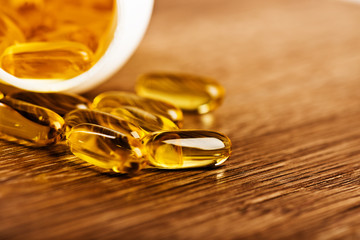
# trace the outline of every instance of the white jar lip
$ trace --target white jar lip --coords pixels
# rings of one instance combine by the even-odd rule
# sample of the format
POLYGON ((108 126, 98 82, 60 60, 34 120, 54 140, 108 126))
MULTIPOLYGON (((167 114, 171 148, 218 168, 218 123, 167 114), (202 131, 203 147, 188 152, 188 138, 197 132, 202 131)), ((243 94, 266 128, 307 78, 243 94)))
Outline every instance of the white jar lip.
POLYGON ((118 71, 125 63, 135 50, 142 38, 145 32, 150 19, 153 5, 153 0, 117 0, 117 17, 115 30, 113 39, 105 52, 99 60, 87 71, 73 78, 65 80, 39 79, 21 79, 14 76, 1 69, 0 70, 0 77, 1 81, 24 90, 43 92, 66 92, 79 93, 88 90, 105 81, 118 71))

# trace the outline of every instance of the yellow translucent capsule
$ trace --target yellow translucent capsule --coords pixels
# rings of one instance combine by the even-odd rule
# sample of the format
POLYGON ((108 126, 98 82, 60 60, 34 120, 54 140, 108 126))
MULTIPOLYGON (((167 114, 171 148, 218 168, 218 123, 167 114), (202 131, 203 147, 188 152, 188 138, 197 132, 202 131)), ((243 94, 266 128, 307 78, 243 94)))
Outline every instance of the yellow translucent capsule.
POLYGON ((17 24, 20 28, 24 34, 27 40, 37 33, 41 29, 47 29, 54 28, 56 24, 56 21, 54 17, 57 13, 46 13, 45 10, 46 4, 43 2, 46 0, 11 0, 5 1, 3 0, 2 6, 4 10, 17 24))
POLYGON ((74 127, 67 134, 67 143, 72 153, 81 159, 104 169, 111 169, 116 172, 127 173, 133 173, 139 171, 146 163, 142 145, 140 141, 127 135, 121 133, 104 127, 92 124, 82 124, 74 127))
POLYGON ((23 91, 19 92, 16 92, 9 95, 10 97, 47 108, 55 112, 61 116, 63 116, 69 112, 75 109, 89 109, 91 104, 90 101, 83 97, 79 95, 62 93, 42 93, 36 92, 23 91))
POLYGON ((0 99, 0 137, 7 140, 17 142, 21 144, 26 144, 38 146, 50 145, 62 140, 64 131, 64 122, 63 118, 54 112, 45 108, 25 102, 7 97, 0 99))
POLYGON ((102 111, 112 111, 112 109, 121 107, 126 106, 131 106, 140 108, 148 112, 153 113, 164 116, 176 123, 180 128, 182 124, 183 115, 181 110, 173 105, 169 103, 162 101, 146 98, 141 97, 129 92, 112 91, 102 93, 96 97, 93 101, 93 108, 98 109, 102 111))
POLYGON ((222 102, 225 92, 223 87, 213 79, 199 76, 183 74, 163 73, 148 73, 150 74, 145 74, 139 77, 136 86, 136 92, 141 96, 160 100, 167 101, 186 111, 195 112, 200 114, 204 114, 217 108, 222 102))
POLYGON ((0 65, 4 70, 13 75, 20 78, 52 79, 67 79, 76 76, 90 68, 92 60, 92 51, 82 44, 74 42, 33 42, 31 43, 24 43, 8 47, 4 52, 0 60, 0 65))
POLYGON ((26 41, 25 40, 25 38, 22 32, 16 24, 9 18, 5 15, 0 13, 0 56, 6 48, 12 45, 26 41))
POLYGON ((43 7, 44 3, 44 0, 10 0, 9 3, 14 7, 18 9, 36 8, 43 7))
MULTIPOLYGON (((49 37, 54 40, 59 36, 63 41, 65 39, 82 43, 86 45, 96 53, 94 57, 95 60, 99 59, 100 55, 104 53, 113 36, 113 20, 115 16, 114 5, 115 1, 112 0, 108 1, 101 1, 87 0, 77 1, 71 0, 67 1, 63 0, 56 0, 46 4, 46 12, 54 14, 57 23, 56 27, 50 31, 43 29, 39 35, 46 35, 51 32, 55 34, 49 37), (68 26, 78 26, 77 30, 74 28, 68 26)), ((37 39, 36 33, 33 39, 37 39)))
POLYGON ((34 40, 36 36, 40 34, 45 31, 56 31, 58 28, 58 23, 53 13, 50 12, 40 11, 38 9, 34 9, 31 11, 21 11, 16 14, 18 24, 23 31, 26 37, 28 43, 29 42, 37 42, 34 40))
POLYGON ((111 10, 114 6, 114 1, 112 0, 93 0, 91 1, 86 1, 87 7, 90 7, 95 10, 101 12, 107 11, 111 10))
POLYGON ((151 132, 167 130, 175 130, 179 129, 177 125, 173 122, 167 118, 160 115, 153 114, 138 108, 134 107, 124 106, 124 107, 115 109, 110 113, 113 115, 118 116, 130 122, 141 129, 147 134, 151 132))
POLYGON ((135 138, 143 138, 145 133, 136 126, 129 122, 119 117, 107 113, 94 110, 82 109, 77 109, 79 110, 74 110, 67 114, 66 113, 65 119, 66 125, 71 128, 77 125, 86 123, 100 125, 119 132, 123 134, 129 135, 135 138))
POLYGON ((1 91, 0 93, 0 98, 1 100, 4 96, 4 95, 1 91))
POLYGON ((98 37, 90 30, 84 27, 74 24, 64 24, 60 27, 51 31, 47 31, 45 30, 41 31, 32 38, 31 41, 45 41, 49 42, 56 41, 69 41, 81 43, 88 47, 91 51, 95 53, 98 47, 98 37))
POLYGON ((179 169, 218 166, 228 159, 231 153, 231 142, 229 138, 222 134, 217 132, 202 130, 183 130, 181 131, 170 131, 154 133, 146 136, 143 140, 150 164, 158 168, 171 169, 179 169))
POLYGON ((60 26, 63 24, 76 24, 80 26, 90 26, 96 24, 95 29, 100 25, 105 26, 109 24, 109 17, 111 17, 114 9, 114 0, 102 2, 109 2, 110 4, 108 8, 101 11, 96 11, 98 10, 92 7, 95 3, 100 1, 88 0, 76 0, 78 1, 71 0, 67 1, 63 0, 56 0, 51 3, 46 3, 47 12, 52 12, 55 16, 58 21, 60 26), (55 12, 60 11, 62 12, 55 12))

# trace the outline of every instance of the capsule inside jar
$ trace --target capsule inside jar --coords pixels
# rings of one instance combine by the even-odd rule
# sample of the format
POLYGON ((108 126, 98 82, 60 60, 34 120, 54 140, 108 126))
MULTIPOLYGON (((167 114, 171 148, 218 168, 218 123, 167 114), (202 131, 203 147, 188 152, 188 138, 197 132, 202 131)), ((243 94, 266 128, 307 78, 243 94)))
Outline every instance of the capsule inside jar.
POLYGON ((19 28, 9 17, 2 13, 0 13, 0 56, 4 50, 9 46, 23 42, 25 42, 25 37, 23 33, 19 28))
POLYGON ((14 0, 10 1, 6 0, 0 0, 1 7, 6 16, 0 16, 0 55, 3 55, 0 60, 0 67, 17 78, 34 80, 35 79, 65 80, 76 76, 88 70, 102 57, 112 40, 115 29, 116 13, 115 6, 116 0, 83 0, 79 1, 67 0, 14 0), (7 41, 1 41, 3 39, 7 41))

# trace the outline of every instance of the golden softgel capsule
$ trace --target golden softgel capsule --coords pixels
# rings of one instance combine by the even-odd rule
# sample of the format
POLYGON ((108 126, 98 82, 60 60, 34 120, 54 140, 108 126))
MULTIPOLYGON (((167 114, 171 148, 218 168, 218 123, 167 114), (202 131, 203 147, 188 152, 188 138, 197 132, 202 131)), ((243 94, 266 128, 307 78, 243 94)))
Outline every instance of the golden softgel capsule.
POLYGON ((8 46, 23 42, 25 41, 25 38, 22 32, 16 24, 9 18, 4 14, 0 13, 0 56, 3 52, 8 46))
POLYGON ((1 10, 7 14, 16 21, 20 28, 25 34, 26 40, 30 42, 39 41, 61 41, 66 40, 79 42, 84 44, 94 51, 98 50, 98 46, 108 42, 111 37, 110 31, 112 20, 114 16, 114 10, 115 0, 0 0, 1 10))
POLYGON ((113 130, 101 126, 90 124, 82 124, 74 127, 67 134, 67 143, 72 153, 81 159, 104 169, 111 169, 116 172, 125 173, 133 173, 138 171, 146 164, 141 142, 137 139, 113 130))
POLYGON ((90 29, 75 24, 71 24, 63 24, 60 28, 55 31, 45 32, 47 31, 40 32, 32 38, 32 41, 44 41, 48 42, 55 41, 67 41, 78 42, 83 44, 87 46, 91 51, 95 53, 98 48, 99 40, 96 34, 90 29))
POLYGON ((171 169, 179 169, 205 167, 211 167, 220 165, 229 158, 231 151, 231 142, 229 138, 222 134, 214 131, 198 130, 183 130, 179 131, 170 131, 155 133, 146 136, 143 141, 145 146, 150 164, 158 168, 171 169))
POLYGON ((7 140, 16 142, 23 144, 41 146, 52 144, 62 140, 64 129, 64 122, 63 118, 54 112, 45 108, 18 100, 7 97, 0 99, 0 137, 7 140))
POLYGON ((21 92, 16 92, 9 95, 10 97, 47 108, 57 113, 61 116, 63 116, 69 112, 75 109, 87 109, 91 107, 91 102, 85 98, 81 96, 73 94, 57 93, 44 93, 24 91, 19 91, 21 92))
POLYGON ((92 62, 92 52, 84 44, 73 42, 68 42, 37 42, 17 44, 6 48, 0 60, 0 67, 9 73, 19 78, 42 79, 67 79, 75 76, 89 69, 92 62))
POLYGON ((23 9, 30 8, 43 7, 44 3, 44 0, 10 0, 9 3, 12 6, 17 9, 23 9))
POLYGON ((100 125, 119 132, 126 135, 129 135, 135 138, 142 138, 145 133, 136 126, 129 122, 121 118, 107 113, 94 110, 78 109, 79 110, 74 110, 69 113, 65 115, 65 122, 69 129, 77 125, 86 123, 100 125))
POLYGON ((167 130, 177 130, 178 126, 173 122, 169 119, 160 115, 154 114, 138 108, 134 107, 124 106, 125 107, 115 109, 110 113, 113 115, 118 116, 128 121, 142 129, 146 134, 151 132, 167 130))
POLYGON ((150 74, 145 74, 139 77, 136 86, 136 92, 141 96, 155 99, 169 102, 186 111, 195 112, 200 114, 204 114, 217 108, 222 102, 224 95, 224 88, 214 80, 209 78, 199 76, 184 74, 162 73, 148 73, 150 74))
POLYGON ((181 110, 173 105, 169 103, 162 101, 146 98, 141 97, 136 95, 132 93, 117 91, 110 91, 102 93, 96 97, 93 101, 93 108, 108 112, 112 111, 112 109, 125 106, 130 106, 140 108, 148 112, 158 114, 166 117, 176 123, 180 128, 182 124, 183 115, 181 110))

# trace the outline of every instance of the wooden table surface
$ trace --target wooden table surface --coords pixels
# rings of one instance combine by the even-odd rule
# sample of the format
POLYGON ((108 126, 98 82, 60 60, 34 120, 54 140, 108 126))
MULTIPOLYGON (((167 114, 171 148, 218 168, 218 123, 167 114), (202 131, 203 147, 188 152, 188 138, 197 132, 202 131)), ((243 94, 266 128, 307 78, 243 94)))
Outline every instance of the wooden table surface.
POLYGON ((106 90, 133 90, 136 76, 142 73, 155 70, 185 72, 211 76, 219 80, 227 90, 226 99, 221 107, 211 114, 200 116, 186 115, 185 127, 217 130, 227 134, 233 142, 233 155, 221 168, 179 171, 147 170, 132 178, 121 175, 103 172, 77 160, 63 145, 34 149, 0 140, 0 239, 249 239, 360 239, 360 4, 331 0, 325 1, 319 0, 293 1, 287 0, 178 0, 174 1, 156 0, 153 17, 148 31, 138 50, 120 72, 105 84, 85 94, 89 99, 106 90))

